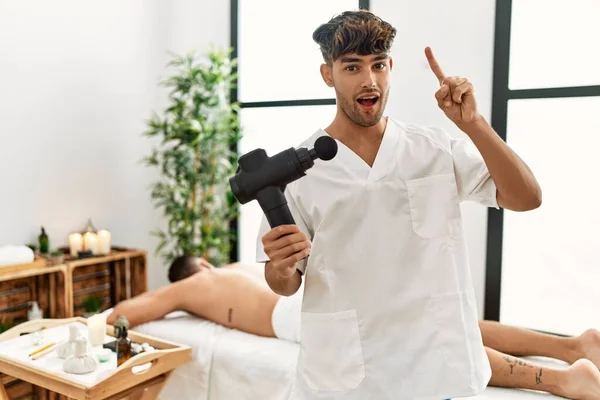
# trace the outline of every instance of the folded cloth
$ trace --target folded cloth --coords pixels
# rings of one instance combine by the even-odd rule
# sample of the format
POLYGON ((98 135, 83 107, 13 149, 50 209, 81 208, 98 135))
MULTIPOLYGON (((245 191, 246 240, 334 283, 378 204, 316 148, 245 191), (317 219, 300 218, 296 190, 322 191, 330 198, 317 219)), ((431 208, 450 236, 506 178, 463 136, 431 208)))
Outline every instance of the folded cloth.
POLYGON ((0 267, 5 266, 21 264, 32 263, 35 258, 34 253, 30 247, 23 245, 4 245, 0 247, 0 267))

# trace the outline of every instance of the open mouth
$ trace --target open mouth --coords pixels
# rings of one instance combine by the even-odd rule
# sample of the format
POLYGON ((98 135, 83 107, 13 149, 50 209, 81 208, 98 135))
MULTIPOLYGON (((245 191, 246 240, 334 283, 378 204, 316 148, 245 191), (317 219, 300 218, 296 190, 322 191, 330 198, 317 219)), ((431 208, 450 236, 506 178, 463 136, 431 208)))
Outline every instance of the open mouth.
POLYGON ((357 99, 357 102, 364 108, 369 109, 373 107, 378 101, 379 100, 379 96, 375 95, 370 95, 372 96, 364 96, 357 99))

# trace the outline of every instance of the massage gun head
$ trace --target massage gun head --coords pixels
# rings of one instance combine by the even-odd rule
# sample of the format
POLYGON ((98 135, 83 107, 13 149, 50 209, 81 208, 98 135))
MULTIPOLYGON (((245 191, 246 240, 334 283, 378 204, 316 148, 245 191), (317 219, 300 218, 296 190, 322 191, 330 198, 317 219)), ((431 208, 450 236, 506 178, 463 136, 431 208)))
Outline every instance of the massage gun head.
POLYGON ((239 165, 235 175, 230 178, 230 186, 233 193, 240 203, 244 204, 255 199, 258 193, 263 189, 269 187, 283 187, 305 175, 305 171, 314 165, 314 159, 318 158, 326 161, 334 158, 337 152, 337 142, 329 136, 322 136, 316 140, 314 148, 309 150, 304 147, 296 149, 290 148, 270 157, 266 153, 265 149, 256 149, 240 157, 238 161, 239 165))
POLYGON ((326 161, 333 159, 337 153, 338 148, 337 143, 334 139, 328 136, 321 136, 316 140, 313 151, 316 153, 314 157, 310 157, 314 160, 316 158, 326 161))

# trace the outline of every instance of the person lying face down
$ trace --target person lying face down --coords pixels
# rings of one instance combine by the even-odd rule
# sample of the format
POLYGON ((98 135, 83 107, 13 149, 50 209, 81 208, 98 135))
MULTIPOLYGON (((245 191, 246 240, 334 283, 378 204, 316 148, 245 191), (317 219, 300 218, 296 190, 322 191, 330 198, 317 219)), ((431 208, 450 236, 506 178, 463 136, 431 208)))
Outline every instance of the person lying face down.
MULTIPOLYGON (((121 314, 128 318, 131 328, 150 321, 160 319, 171 312, 184 311, 201 318, 235 329, 260 336, 275 338, 300 343, 300 316, 303 290, 291 296, 279 296, 271 291, 256 266, 237 263, 216 267, 199 257, 183 256, 176 259, 169 268, 168 276, 171 284, 118 303, 106 320, 112 325, 121 314)), ((599 399, 600 394, 600 332, 591 328, 578 337, 560 337, 531 331, 501 324, 494 321, 478 321, 492 372, 491 386, 540 390, 571 399, 599 399), (564 369, 547 368, 514 356, 543 356, 561 360, 571 365, 564 369)))
POLYGON ((279 296, 272 292, 254 271, 256 270, 240 264, 232 264, 217 268, 202 258, 191 256, 181 256, 173 261, 168 272, 170 284, 118 303, 106 320, 111 324, 120 315, 126 316, 132 328, 143 323, 159 319, 174 311, 184 311, 196 316, 216 322, 224 326, 263 336, 274 336, 271 324, 271 316, 279 296))

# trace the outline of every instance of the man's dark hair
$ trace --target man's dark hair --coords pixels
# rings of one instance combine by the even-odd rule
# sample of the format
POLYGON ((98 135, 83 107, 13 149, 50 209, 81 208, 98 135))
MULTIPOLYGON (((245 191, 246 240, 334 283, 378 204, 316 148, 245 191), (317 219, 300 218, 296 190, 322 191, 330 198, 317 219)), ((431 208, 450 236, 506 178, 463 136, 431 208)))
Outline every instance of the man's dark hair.
POLYGON ((168 278, 170 282, 174 282, 185 279, 190 276, 199 271, 199 268, 196 262, 196 256, 178 256, 171 264, 168 274, 168 278))
POLYGON ((384 54, 390 52, 397 30, 391 25, 367 10, 358 11, 346 11, 334 17, 328 22, 318 27, 313 34, 313 39, 319 46, 325 62, 329 65, 343 55, 351 53, 362 55, 384 54))

